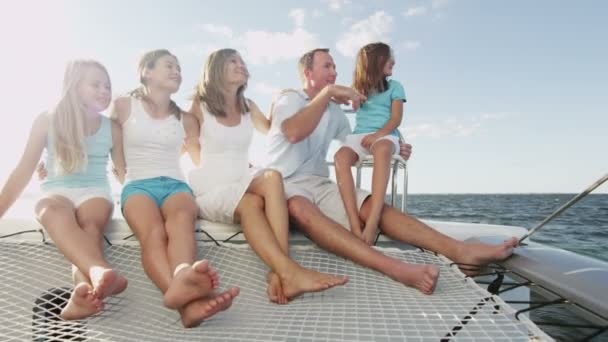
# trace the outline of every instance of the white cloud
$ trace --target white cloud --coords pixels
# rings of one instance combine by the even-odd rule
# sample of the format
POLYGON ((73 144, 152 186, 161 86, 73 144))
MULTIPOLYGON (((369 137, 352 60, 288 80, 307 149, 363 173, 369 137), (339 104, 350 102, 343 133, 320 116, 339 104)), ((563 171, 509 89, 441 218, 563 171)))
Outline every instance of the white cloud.
POLYGON ((346 6, 351 4, 351 0, 323 0, 323 2, 328 4, 331 11, 338 11, 345 7, 346 6))
POLYGON ((427 12, 427 8, 423 6, 420 6, 416 7, 412 7, 407 9, 403 14, 404 16, 408 17, 425 15, 427 12))
POLYGON ((313 18, 317 18, 323 16, 324 14, 321 10, 315 9, 312 12, 312 16, 313 18))
POLYGON ((219 25, 208 24, 204 24, 202 25, 198 25, 196 28, 203 31, 211 34, 216 36, 220 36, 229 39, 233 37, 233 32, 231 28, 227 26, 219 25))
MULTIPOLYGON (((282 60, 288 60, 300 57, 301 54, 314 48, 321 46, 320 42, 316 34, 309 32, 301 27, 296 27, 292 32, 247 31, 241 34, 235 33, 229 28, 224 26, 205 24, 198 27, 211 35, 216 40, 210 39, 206 44, 196 43, 178 47, 178 51, 199 55, 205 55, 214 50, 220 45, 233 47, 239 51, 243 56, 246 62, 250 64, 273 64, 282 60)), ((304 14, 303 10, 296 9, 291 11, 290 14, 296 22, 296 26, 303 21, 304 14)))
POLYGON ((282 60, 287 60, 300 57, 300 55, 307 51, 320 46, 320 43, 316 35, 309 32, 302 28, 297 28, 290 32, 247 31, 235 40, 235 45, 242 53, 248 63, 257 64, 263 64, 265 63, 272 64, 282 60))
POLYGON ((493 113, 485 113, 473 118, 465 119, 447 119, 441 122, 413 124, 407 126, 403 129, 405 133, 406 139, 410 139, 424 137, 434 138, 457 137, 466 137, 474 135, 478 131, 489 121, 500 120, 507 118, 513 115, 515 113, 505 112, 497 112, 493 113))
POLYGON ((448 4, 449 0, 433 0, 431 4, 431 7, 434 9, 438 9, 444 7, 448 4))
POLYGON ((281 88, 273 86, 263 82, 257 82, 253 84, 251 88, 255 91, 261 94, 268 95, 274 95, 278 93, 281 89, 281 88))
POLYGON ((336 44, 338 51, 346 57, 354 57, 357 51, 366 44, 378 41, 388 42, 388 38, 387 34, 391 31, 393 24, 393 17, 387 14, 383 11, 378 11, 368 18, 355 23, 351 26, 349 31, 342 34, 336 44))
POLYGON ((296 28, 297 27, 302 27, 304 24, 304 20, 306 15, 306 11, 304 9, 300 8, 296 8, 289 11, 288 16, 292 17, 294 19, 296 28))
POLYGON ((415 50, 419 48, 421 44, 417 41, 407 41, 402 43, 403 48, 407 50, 415 50))

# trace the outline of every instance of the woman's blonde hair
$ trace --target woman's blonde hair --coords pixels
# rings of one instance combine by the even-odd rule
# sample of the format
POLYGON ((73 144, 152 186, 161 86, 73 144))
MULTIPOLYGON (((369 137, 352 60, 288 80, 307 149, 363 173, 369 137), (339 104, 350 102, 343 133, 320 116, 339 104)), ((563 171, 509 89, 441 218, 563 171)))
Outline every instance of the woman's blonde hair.
POLYGON ((384 67, 386 63, 391 57, 391 51, 390 46, 384 43, 378 42, 365 45, 360 49, 357 55, 352 87, 363 95, 367 96, 374 92, 384 92, 388 87, 388 82, 383 72, 384 67))
POLYGON ((105 73, 109 77, 107 70, 101 63, 93 60, 75 60, 68 63, 65 71, 61 96, 59 101, 55 108, 51 111, 51 123, 50 132, 52 137, 54 153, 56 158, 55 164, 55 172, 62 174, 72 173, 76 171, 83 170, 87 164, 86 142, 87 122, 85 115, 86 108, 78 93, 78 87, 82 81, 86 72, 90 68, 97 68, 105 73))
MULTIPOLYGON (((169 51, 165 49, 159 49, 147 52, 140 58, 138 65, 138 72, 141 86, 130 92, 129 95, 135 98, 146 102, 154 106, 154 104, 145 93, 146 80, 144 76, 145 71, 153 69, 156 65, 156 63, 161 57, 168 56, 173 56, 177 61, 177 57, 169 51)), ((174 115, 179 119, 182 112, 181 108, 172 100, 170 100, 169 108, 169 112, 174 115)))
MULTIPOLYGON (((198 100, 204 107, 207 112, 215 116, 223 117, 227 116, 224 107, 226 102, 222 91, 222 87, 225 83, 224 71, 226 63, 230 57, 238 53, 236 50, 227 48, 215 51, 209 55, 202 70, 200 79, 196 87, 193 99, 198 100)), ((249 107, 244 96, 244 92, 247 86, 247 82, 237 89, 237 105, 243 115, 249 111, 249 107)))

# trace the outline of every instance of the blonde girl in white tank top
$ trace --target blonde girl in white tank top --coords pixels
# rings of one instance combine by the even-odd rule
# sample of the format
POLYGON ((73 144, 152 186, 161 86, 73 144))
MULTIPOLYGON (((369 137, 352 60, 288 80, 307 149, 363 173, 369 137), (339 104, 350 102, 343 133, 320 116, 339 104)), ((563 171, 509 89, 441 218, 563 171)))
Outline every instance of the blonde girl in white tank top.
POLYGON ((198 122, 190 115, 183 113, 169 97, 178 90, 181 83, 181 69, 176 57, 166 50, 154 50, 143 55, 139 65, 140 87, 127 96, 115 99, 112 117, 123 127, 123 139, 126 161, 126 182, 121 197, 121 204, 124 217, 140 243, 144 270, 162 293, 166 307, 177 310, 185 327, 197 326, 205 319, 220 311, 227 309, 238 292, 239 288, 232 288, 221 293, 215 293, 219 283, 218 273, 204 260, 195 262, 196 248, 194 233, 197 210, 190 188, 185 184, 179 164, 180 151, 187 131, 198 131, 198 122))
POLYGON ((188 148, 193 156, 200 149, 200 166, 190 172, 189 181, 194 191, 201 215, 207 219, 223 222, 240 222, 246 238, 253 250, 270 268, 267 293, 270 300, 276 303, 285 304, 291 299, 305 292, 320 291, 346 283, 347 279, 321 273, 304 268, 290 258, 288 250, 288 214, 281 173, 274 170, 249 171, 248 153, 253 127, 265 135, 268 131, 270 123, 254 102, 245 99, 244 94, 249 75, 247 68, 238 52, 232 49, 222 49, 214 52, 208 57, 194 95, 191 112, 200 122, 200 140, 188 139, 188 148))

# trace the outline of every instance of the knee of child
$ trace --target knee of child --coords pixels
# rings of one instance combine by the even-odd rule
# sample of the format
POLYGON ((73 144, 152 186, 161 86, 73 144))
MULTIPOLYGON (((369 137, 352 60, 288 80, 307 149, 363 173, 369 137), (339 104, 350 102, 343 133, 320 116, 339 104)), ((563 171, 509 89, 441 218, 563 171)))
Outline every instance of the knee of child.
POLYGON ((394 152, 394 147, 393 143, 387 140, 383 140, 376 142, 373 147, 373 151, 372 152, 375 158, 380 157, 391 157, 394 152))

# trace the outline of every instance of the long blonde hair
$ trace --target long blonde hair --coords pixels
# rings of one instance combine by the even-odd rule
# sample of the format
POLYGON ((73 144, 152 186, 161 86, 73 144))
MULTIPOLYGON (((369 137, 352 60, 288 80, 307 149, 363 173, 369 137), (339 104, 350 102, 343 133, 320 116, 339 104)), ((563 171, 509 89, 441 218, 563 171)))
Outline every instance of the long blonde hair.
MULTIPOLYGON (((224 72, 227 60, 232 56, 238 53, 236 50, 227 48, 215 51, 209 55, 202 70, 200 79, 196 87, 193 99, 199 101, 204 107, 207 112, 215 116, 223 117, 227 116, 224 107, 226 102, 222 91, 222 87, 225 83, 224 72)), ((245 98, 244 93, 248 83, 246 83, 237 89, 237 105, 242 114, 249 112, 249 107, 245 98)))
MULTIPOLYGON (((128 95, 146 102, 149 104, 154 105, 154 104, 145 93, 146 80, 144 77, 144 71, 152 69, 156 66, 156 62, 163 56, 173 56, 177 61, 177 57, 169 51, 165 49, 156 49, 158 50, 153 50, 146 53, 140 58, 138 65, 138 72, 141 86, 131 91, 128 95)), ((172 100, 170 100, 169 107, 169 112, 174 115, 179 119, 182 112, 181 108, 172 100)))
POLYGON ((384 67, 386 63, 391 57, 391 51, 390 46, 384 43, 378 42, 365 45, 359 51, 356 60, 356 65, 353 80, 353 88, 362 94, 367 96, 375 92, 379 93, 385 91, 388 87, 388 82, 386 77, 383 73, 384 67))
POLYGON ((55 108, 51 111, 51 125, 50 132, 52 137, 54 153, 56 158, 55 164, 55 173, 62 174, 72 173, 85 168, 87 164, 86 142, 87 122, 85 115, 85 105, 80 98, 78 92, 78 87, 82 81, 86 73, 87 69, 95 67, 106 73, 109 77, 107 70, 101 63, 93 60, 86 60, 82 59, 69 62, 65 71, 61 96, 59 101, 55 108))

